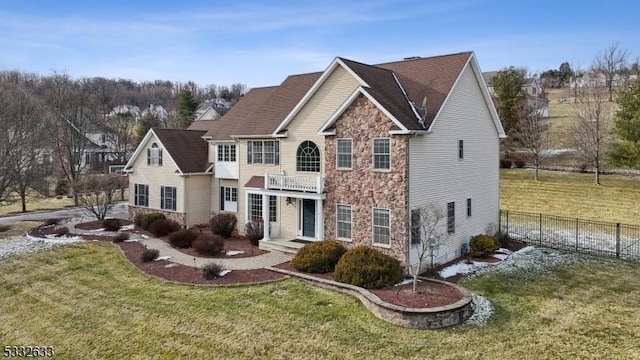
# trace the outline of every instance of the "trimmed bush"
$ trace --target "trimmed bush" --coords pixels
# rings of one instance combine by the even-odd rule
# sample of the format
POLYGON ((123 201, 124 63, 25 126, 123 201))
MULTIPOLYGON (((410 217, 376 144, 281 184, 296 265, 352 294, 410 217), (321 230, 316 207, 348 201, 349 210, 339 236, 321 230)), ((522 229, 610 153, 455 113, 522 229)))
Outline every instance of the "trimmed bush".
POLYGON ((144 262, 148 262, 153 261, 159 257, 159 250, 155 249, 145 249, 141 255, 141 260, 144 262))
POLYGON ((248 239, 252 245, 257 246, 259 245, 259 241, 264 237, 264 230, 263 221, 255 219, 245 225, 245 234, 248 239))
POLYGON ((106 231, 109 231, 114 232, 119 230, 121 226, 121 223, 119 219, 105 219, 102 221, 102 225, 106 231))
POLYGON ((316 273, 324 273, 333 272, 336 265, 346 250, 342 244, 334 240, 326 240, 324 241, 311 243, 306 245, 300 249, 291 261, 291 264, 296 270, 305 272, 316 273))
POLYGON ((509 159, 500 159, 500 168, 504 168, 508 169, 512 167, 512 161, 509 159))
POLYGON ((55 236, 61 237, 66 235, 70 232, 68 227, 61 227, 56 229, 55 228, 54 233, 57 235, 55 236))
POLYGON ((470 239, 469 245, 471 250, 469 254, 473 257, 482 257, 487 256, 491 254, 498 249, 498 244, 496 240, 491 236, 482 234, 474 236, 470 239))
POLYGON ((120 232, 114 237, 113 242, 116 243, 121 243, 130 238, 130 234, 125 232, 120 232))
POLYGON ((135 226, 140 227, 142 226, 142 219, 144 218, 144 214, 139 213, 137 214, 136 214, 133 221, 135 226))
POLYGON ((197 238, 193 242, 192 246, 199 254, 203 255, 214 256, 220 254, 224 248, 224 240, 221 236, 213 234, 207 233, 200 233, 197 238))
POLYGON ((182 229, 169 235, 169 241, 171 245, 176 248, 188 248, 192 246, 192 242, 198 237, 198 232, 191 230, 182 229))
POLYGON ((514 162, 516 168, 524 168, 524 167, 526 164, 524 160, 520 159, 515 159, 514 162))
POLYGON ((166 219, 162 219, 156 221, 152 223, 148 230, 154 235, 158 237, 161 237, 166 235, 177 231, 181 228, 179 224, 172 220, 166 219))
POLYGON ((165 220, 166 218, 163 214, 159 213, 151 213, 153 214, 148 214, 143 216, 140 221, 140 226, 145 230, 149 230, 151 225, 157 221, 161 220, 165 220))
POLYGON ((11 229, 11 226, 9 225, 0 225, 0 233, 2 232, 6 232, 11 229))
POLYGON ((373 248, 361 245, 347 251, 340 259, 335 267, 334 278, 336 281, 354 285, 368 289, 374 289, 381 288, 395 284, 401 281, 404 277, 403 269, 399 261, 373 248))
POLYGON ((235 214, 229 213, 223 213, 214 215, 210 220, 209 225, 211 230, 213 234, 219 235, 225 238, 230 238, 237 225, 237 218, 235 214))
POLYGON ((208 280, 212 280, 218 277, 221 271, 222 271, 222 267, 219 265, 215 263, 209 263, 202 267, 202 273, 204 278, 208 280))
POLYGON ((61 221, 58 219, 51 218, 53 219, 47 219, 43 221, 43 225, 45 226, 56 225, 61 221))

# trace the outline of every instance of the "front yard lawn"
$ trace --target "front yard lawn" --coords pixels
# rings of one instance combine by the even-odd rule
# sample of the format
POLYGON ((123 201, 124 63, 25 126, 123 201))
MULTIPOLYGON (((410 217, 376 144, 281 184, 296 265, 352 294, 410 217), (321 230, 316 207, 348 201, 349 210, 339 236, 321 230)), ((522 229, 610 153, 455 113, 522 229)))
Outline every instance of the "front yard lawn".
POLYGON ((523 359, 587 357, 592 358, 633 358, 640 350, 637 340, 640 336, 640 299, 640 264, 606 259, 563 266, 552 274, 523 280, 498 274, 488 274, 466 280, 462 285, 491 300, 497 312, 487 325, 480 327, 461 326, 440 330, 409 330, 392 325, 376 318, 354 298, 318 288, 296 280, 286 280, 264 285, 226 288, 168 284, 145 275, 125 260, 119 249, 109 244, 92 242, 61 247, 53 251, 30 254, 0 262, 0 335, 3 345, 52 345, 60 358, 223 358, 227 359, 268 358, 272 359, 345 358, 417 358, 458 359, 462 358, 523 359))

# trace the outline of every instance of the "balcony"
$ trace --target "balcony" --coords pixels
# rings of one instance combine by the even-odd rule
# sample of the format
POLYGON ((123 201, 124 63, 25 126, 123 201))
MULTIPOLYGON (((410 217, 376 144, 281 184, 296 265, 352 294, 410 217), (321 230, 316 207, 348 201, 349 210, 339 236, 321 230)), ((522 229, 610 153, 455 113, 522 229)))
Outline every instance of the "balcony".
POLYGON ((288 191, 296 191, 322 194, 323 190, 323 180, 320 174, 312 175, 297 175, 291 176, 280 174, 269 174, 268 171, 265 175, 265 189, 288 191))

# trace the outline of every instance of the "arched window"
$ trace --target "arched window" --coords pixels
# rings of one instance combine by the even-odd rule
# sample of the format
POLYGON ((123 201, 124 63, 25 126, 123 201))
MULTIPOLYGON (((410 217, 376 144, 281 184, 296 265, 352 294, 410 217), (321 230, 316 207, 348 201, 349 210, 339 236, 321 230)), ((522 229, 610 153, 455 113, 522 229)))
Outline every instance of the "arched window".
POLYGON ((315 172, 320 172, 320 152, 316 144, 308 140, 301 143, 297 150, 297 154, 296 159, 297 159, 296 166, 296 171, 315 172))

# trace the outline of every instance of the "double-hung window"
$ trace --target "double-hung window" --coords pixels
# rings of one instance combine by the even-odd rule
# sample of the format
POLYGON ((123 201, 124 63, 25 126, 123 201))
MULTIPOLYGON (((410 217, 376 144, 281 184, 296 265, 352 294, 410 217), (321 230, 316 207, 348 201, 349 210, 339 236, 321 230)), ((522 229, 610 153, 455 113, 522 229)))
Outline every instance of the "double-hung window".
POLYGON ((336 145, 337 149, 336 154, 337 155, 336 164, 337 169, 352 169, 352 139, 337 139, 336 145))
POLYGON ((147 149, 147 165, 152 166, 162 166, 162 151, 163 150, 158 147, 157 143, 153 143, 151 147, 147 149))
POLYGON ((336 226, 337 238, 347 239, 351 239, 352 225, 352 213, 351 206, 347 205, 337 205, 336 218, 336 226))
POLYGON ((421 215, 421 209, 412 209, 411 212, 411 244, 420 244, 422 240, 421 215))
POLYGON ((217 158, 219 162, 236 162, 236 145, 232 144, 221 144, 217 146, 217 158))
POLYGON ((247 141, 247 164, 270 164, 279 165, 279 159, 280 155, 279 150, 279 141, 247 141))
POLYGON ((237 188, 233 187, 220 187, 220 210, 224 211, 235 212, 237 211, 237 188))
POLYGON ((134 184, 134 204, 137 206, 141 206, 148 207, 149 193, 149 186, 144 184, 134 184))
POLYGON ((373 244, 375 245, 390 246, 390 210, 386 209, 373 208, 373 244))
POLYGON ((455 202, 450 202, 448 203, 447 204, 447 232, 450 233, 454 233, 455 231, 455 202))
POLYGON ((472 215, 472 200, 471 198, 467 198, 467 217, 471 217, 472 215))
POLYGON ((380 170, 390 170, 390 138, 377 138, 373 140, 373 168, 380 170))
POLYGON ((167 210, 171 210, 176 211, 177 195, 176 187, 161 186, 161 208, 167 210))

